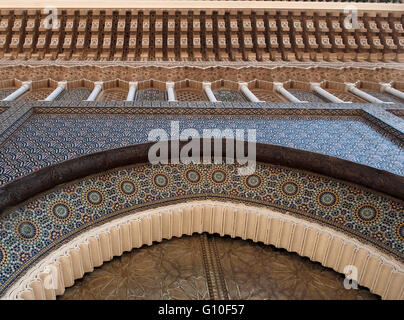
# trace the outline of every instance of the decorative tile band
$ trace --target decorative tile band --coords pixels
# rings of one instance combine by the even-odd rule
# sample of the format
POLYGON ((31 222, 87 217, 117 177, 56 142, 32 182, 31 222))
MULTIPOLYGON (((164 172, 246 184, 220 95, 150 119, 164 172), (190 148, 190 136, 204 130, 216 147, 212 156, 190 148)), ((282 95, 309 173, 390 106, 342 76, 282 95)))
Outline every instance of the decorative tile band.
POLYGON ((366 165, 400 175, 404 175, 404 162, 400 161, 404 151, 403 142, 391 135, 382 130, 360 117, 352 116, 307 116, 297 115, 261 117, 254 114, 252 109, 250 116, 202 116, 190 114, 168 116, 162 115, 91 115, 87 114, 61 115, 33 115, 3 146, 3 151, 0 155, 0 184, 5 184, 47 166, 80 156, 100 151, 147 142, 149 131, 154 128, 161 128, 170 132, 170 121, 179 121, 180 129, 194 128, 200 132, 204 129, 215 128, 222 129, 255 129, 257 133, 257 142, 278 145, 324 154, 366 165))
POLYGON ((266 110, 276 112, 283 110, 299 110, 303 112, 318 110, 323 110, 325 113, 330 112, 348 112, 354 110, 360 110, 364 107, 370 106, 394 111, 404 109, 404 103, 400 104, 381 104, 359 103, 338 103, 318 102, 302 103, 280 102, 273 102, 223 101, 214 102, 204 101, 164 101, 162 100, 146 101, 80 101, 73 100, 35 101, 0 101, 0 107, 5 108, 17 106, 26 106, 33 107, 36 113, 113 113, 131 113, 138 112, 145 108, 151 109, 150 113, 160 113, 169 110, 180 113, 183 109, 189 109, 194 111, 206 109, 210 110, 223 109, 230 113, 234 110, 266 110))
POLYGON ((216 199, 237 201, 275 209, 296 217, 310 220, 346 234, 385 253, 400 262, 404 262, 404 202, 351 184, 315 174, 273 165, 258 164, 255 174, 245 177, 238 175, 236 165, 158 165, 142 164, 110 171, 66 184, 33 199, 0 217, 0 293, 2 293, 19 278, 22 274, 54 249, 92 227, 128 213, 185 201, 200 199, 216 199))
MULTIPOLYGON (((267 208, 226 201, 208 200, 199 200, 168 205, 140 212, 135 211, 91 229, 58 248, 41 260, 33 267, 3 295, 1 299, 54 299, 65 292, 65 288, 73 286, 76 279, 82 278, 85 273, 93 272, 95 267, 100 267, 103 263, 134 249, 152 245, 157 242, 196 233, 227 235, 232 238, 239 237, 243 240, 250 240, 285 249, 318 262, 325 266, 348 276, 352 266, 356 266, 358 283, 384 299, 404 300, 404 266, 391 259, 373 248, 330 228, 267 208)), ((217 255, 215 243, 208 240, 203 248, 217 257, 208 261, 208 256, 204 257, 207 269, 211 276, 209 291, 211 298, 228 296, 227 287, 221 269, 220 257, 217 255)))
POLYGON ((366 117, 369 119, 373 117, 378 120, 380 127, 385 128, 394 135, 401 140, 404 141, 404 121, 398 117, 394 114, 387 111, 380 107, 371 105, 372 106, 364 106, 362 109, 371 117, 366 117))
POLYGON ((249 109, 253 110, 268 109, 281 109, 286 110, 290 109, 303 110, 322 110, 326 111, 339 110, 359 110, 366 106, 372 106, 389 110, 395 110, 404 107, 404 104, 381 104, 359 103, 338 103, 314 102, 306 103, 274 102, 224 101, 213 102, 207 101, 166 101, 162 100, 116 101, 77 101, 73 100, 61 101, 55 100, 53 101, 0 101, 0 107, 25 106, 29 106, 39 110, 42 113, 52 113, 56 110, 62 113, 66 110, 65 112, 74 113, 74 110, 87 109, 92 113, 91 109, 107 110, 110 108, 118 109, 121 113, 130 113, 141 108, 153 108, 153 112, 161 112, 160 109, 191 109, 195 110, 204 109, 223 109, 231 111, 233 109, 249 109))

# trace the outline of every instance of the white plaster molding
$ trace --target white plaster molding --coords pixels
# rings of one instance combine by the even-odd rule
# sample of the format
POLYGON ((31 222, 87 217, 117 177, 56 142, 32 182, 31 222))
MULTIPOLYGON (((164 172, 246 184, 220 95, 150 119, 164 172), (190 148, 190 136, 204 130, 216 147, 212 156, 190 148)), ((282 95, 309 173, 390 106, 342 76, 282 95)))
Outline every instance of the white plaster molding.
POLYGON ((356 84, 352 83, 347 83, 346 81, 345 86, 345 91, 347 91, 369 102, 370 103, 383 104, 391 104, 390 102, 386 102, 381 100, 362 90, 356 87, 356 84))
POLYGON ((261 102, 248 87, 248 83, 246 82, 239 82, 238 85, 238 90, 240 91, 246 96, 249 101, 254 102, 261 102))
POLYGON ((274 82, 273 85, 274 90, 280 94, 290 102, 295 103, 309 103, 306 101, 302 101, 296 97, 290 92, 286 89, 284 88, 283 83, 279 82, 274 82))
POLYGON ((391 94, 400 99, 403 99, 404 101, 404 92, 401 91, 394 88, 391 83, 380 83, 380 91, 382 92, 386 92, 391 94))
POLYGON ((175 83, 173 82, 166 82, 166 88, 168 99, 168 101, 176 101, 175 97, 175 93, 174 89, 175 83))
POLYGON ((69 68, 90 66, 102 69, 112 67, 124 67, 136 69, 154 66, 169 69, 181 68, 185 66, 192 67, 198 69, 207 69, 217 67, 230 68, 238 70, 252 68, 275 69, 282 67, 292 67, 300 69, 304 69, 327 68, 341 70, 359 69, 378 70, 386 69, 399 70, 404 70, 404 64, 396 62, 378 62, 377 64, 370 62, 329 62, 325 61, 317 62, 311 61, 307 62, 295 61, 215 61, 124 61, 81 61, 58 59, 52 60, 48 59, 38 60, 33 59, 23 60, 19 59, 11 60, 2 58, 0 61, 0 68, 5 68, 22 66, 30 68, 36 68, 53 66, 69 68))
POLYGON ((44 101, 52 101, 56 99, 62 92, 63 91, 66 89, 67 85, 67 81, 60 81, 62 82, 58 82, 57 88, 49 95, 48 96, 44 101))
POLYGON ((129 88, 127 96, 126 101, 134 101, 135 96, 138 84, 137 80, 136 82, 129 82, 129 88))
POLYGON ((206 94, 210 102, 218 102, 218 101, 215 96, 211 88, 211 83, 209 82, 202 82, 202 87, 206 94))
POLYGON ((32 89, 32 82, 30 81, 26 81, 21 83, 23 84, 15 91, 9 95, 4 99, 1 101, 13 101, 15 100, 26 92, 32 89))
POLYGON ((87 99, 86 101, 95 101, 100 93, 103 89, 104 83, 101 81, 96 81, 98 82, 94 82, 94 87, 90 95, 87 99))
POLYGON ((346 102, 332 94, 326 90, 321 87, 321 83, 314 82, 310 82, 310 90, 315 92, 323 97, 329 101, 335 103, 352 103, 350 102, 346 102))
POLYGON ((6 292, 2 299, 55 299, 57 295, 62 295, 66 287, 74 286, 74 280, 81 278, 87 272, 92 272, 94 268, 134 248, 139 248, 145 244, 150 246, 155 241, 160 242, 164 239, 205 232, 242 238, 273 245, 309 258, 340 273, 344 273, 345 266, 354 264, 358 269, 358 284, 369 288, 371 292, 378 294, 384 299, 404 299, 404 265, 373 247, 364 244, 342 233, 322 225, 303 220, 287 214, 274 211, 270 209, 237 203, 208 200, 203 200, 176 204, 132 214, 113 220, 79 235, 44 258, 31 268, 12 286, 6 292), (45 283, 49 286, 53 280, 54 288, 45 289, 45 283))

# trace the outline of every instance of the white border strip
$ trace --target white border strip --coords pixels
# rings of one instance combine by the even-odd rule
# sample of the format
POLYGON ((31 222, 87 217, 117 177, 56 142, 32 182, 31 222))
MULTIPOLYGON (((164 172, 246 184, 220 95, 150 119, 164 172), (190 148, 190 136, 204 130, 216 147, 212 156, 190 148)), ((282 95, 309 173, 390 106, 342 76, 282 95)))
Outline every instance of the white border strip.
POLYGON ((171 205, 125 216, 96 227, 78 236, 41 260, 18 280, 1 299, 55 299, 57 295, 62 295, 67 287, 73 286, 75 280, 83 277, 85 273, 91 272, 105 262, 143 245, 151 245, 164 239, 205 232, 242 238, 273 245, 309 258, 340 273, 344 273, 346 265, 354 265, 358 271, 358 283, 369 288, 371 292, 378 294, 384 299, 397 299, 404 300, 404 265, 376 249, 329 228, 269 209, 236 203, 207 200, 171 205), (49 288, 49 282, 54 285, 49 288))

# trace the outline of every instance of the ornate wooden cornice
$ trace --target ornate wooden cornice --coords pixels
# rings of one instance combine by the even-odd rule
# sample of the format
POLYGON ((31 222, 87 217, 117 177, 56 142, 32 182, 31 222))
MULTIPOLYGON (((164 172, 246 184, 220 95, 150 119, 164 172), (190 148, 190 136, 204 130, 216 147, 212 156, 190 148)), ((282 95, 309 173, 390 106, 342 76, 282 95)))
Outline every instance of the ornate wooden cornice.
MULTIPOLYGON (((157 65, 145 65, 141 64, 136 66, 137 62, 107 65, 90 65, 79 62, 70 65, 65 62, 47 65, 21 65, 10 60, 7 67, 0 63, 2 79, 18 79, 22 81, 38 81, 50 78, 56 81, 76 81, 82 79, 86 79, 94 81, 107 81, 118 78, 127 81, 146 81, 152 79, 163 81, 180 81, 186 79, 198 81, 215 81, 219 79, 224 79, 232 81, 249 81, 256 80, 284 82, 290 80, 309 82, 320 82, 324 80, 342 82, 371 81, 376 83, 380 82, 401 81, 404 75, 402 68, 385 67, 375 68, 346 66, 342 68, 322 66, 300 67, 296 66, 274 65, 266 67, 259 65, 233 67, 228 65, 218 66, 208 64, 204 67, 188 65, 181 66, 157 65)), ((8 84, 2 88, 9 88, 8 84)))
MULTIPOLYGON (((58 17, 52 24, 53 28, 47 28, 49 12, 40 7, 29 9, 18 8, 23 1, 17 1, 13 9, 0 9, 0 59, 23 59, 127 61, 330 61, 393 61, 404 62, 404 18, 402 4, 376 4, 358 4, 358 29, 345 29, 344 20, 347 14, 342 3, 306 3, 274 1, 167 1, 166 9, 158 8, 154 1, 148 1, 141 7, 142 1, 136 1, 124 9, 108 7, 108 0, 93 8, 93 2, 86 1, 87 9, 78 9, 83 6, 78 4, 76 9, 67 7, 63 0, 52 4, 58 17)), ((117 6, 126 2, 121 0, 117 6)), ((7 1, 0 6, 7 6, 7 1)), ((39 1, 45 5, 47 1, 39 1)))

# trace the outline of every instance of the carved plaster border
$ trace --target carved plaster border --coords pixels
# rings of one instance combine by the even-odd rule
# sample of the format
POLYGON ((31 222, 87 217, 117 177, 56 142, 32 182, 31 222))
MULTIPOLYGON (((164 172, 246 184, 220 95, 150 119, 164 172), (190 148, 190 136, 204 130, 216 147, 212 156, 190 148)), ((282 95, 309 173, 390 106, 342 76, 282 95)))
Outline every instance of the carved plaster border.
POLYGON ((115 256, 121 256, 124 252, 167 239, 205 232, 242 238, 273 245, 309 258, 340 273, 344 273, 344 268, 348 265, 354 265, 358 271, 358 283, 384 299, 395 299, 404 300, 404 265, 375 249, 332 229, 269 209, 223 201, 201 200, 166 206, 141 212, 135 212, 128 216, 122 217, 94 228, 83 234, 54 251, 33 267, 6 292, 2 299, 55 299, 57 295, 62 295, 67 287, 73 286, 75 280, 83 277, 85 273, 90 272, 115 256), (54 289, 45 288, 45 282, 48 286, 54 289))
POLYGON ((102 61, 80 60, 70 60, 60 59, 52 60, 48 59, 38 60, 33 59, 25 60, 17 59, 13 60, 1 58, 0 61, 0 68, 21 67, 39 68, 42 67, 63 67, 67 68, 82 67, 96 67, 102 69, 112 67, 124 67, 136 69, 142 68, 153 67, 172 69, 182 68, 186 67, 199 69, 220 68, 227 68, 239 70, 241 69, 258 68, 268 69, 285 68, 310 69, 325 68, 341 70, 358 69, 378 70, 383 69, 404 70, 404 64, 399 62, 330 62, 324 61, 320 62, 282 61, 198 61, 102 61))

